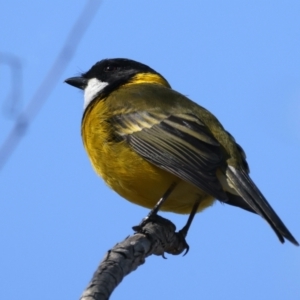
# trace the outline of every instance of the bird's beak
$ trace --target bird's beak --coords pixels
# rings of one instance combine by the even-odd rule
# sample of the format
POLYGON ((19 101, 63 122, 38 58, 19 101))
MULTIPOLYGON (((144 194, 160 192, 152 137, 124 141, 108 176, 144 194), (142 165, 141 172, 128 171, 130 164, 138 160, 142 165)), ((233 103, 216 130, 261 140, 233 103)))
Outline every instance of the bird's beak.
POLYGON ((82 77, 72 77, 67 79, 64 81, 68 84, 83 90, 86 88, 88 80, 82 77))

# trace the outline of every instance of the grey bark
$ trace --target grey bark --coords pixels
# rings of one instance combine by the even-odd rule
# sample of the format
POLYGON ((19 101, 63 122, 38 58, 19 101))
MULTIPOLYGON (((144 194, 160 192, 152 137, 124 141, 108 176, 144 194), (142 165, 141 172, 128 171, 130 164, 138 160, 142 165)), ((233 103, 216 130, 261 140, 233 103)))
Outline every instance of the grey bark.
POLYGON ((188 246, 184 238, 180 232, 175 232, 176 228, 175 225, 168 220, 156 215, 155 219, 152 219, 139 229, 139 231, 133 235, 128 237, 123 241, 115 245, 112 249, 108 251, 94 274, 92 279, 88 286, 81 296, 80 300, 107 300, 113 291, 126 275, 137 269, 141 265, 145 262, 145 258, 153 254, 163 256, 165 252, 170 254, 177 255, 188 249, 188 246))

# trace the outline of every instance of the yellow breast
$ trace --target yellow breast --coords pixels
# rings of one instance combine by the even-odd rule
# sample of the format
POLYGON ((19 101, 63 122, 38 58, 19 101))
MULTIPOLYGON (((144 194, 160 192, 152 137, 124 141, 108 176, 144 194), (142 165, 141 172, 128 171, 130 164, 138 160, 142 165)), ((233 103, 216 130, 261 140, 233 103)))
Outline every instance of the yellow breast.
POLYGON ((148 162, 132 150, 126 143, 127 142, 116 138, 109 120, 116 112, 110 109, 109 103, 106 102, 110 99, 104 99, 106 100, 96 101, 87 108, 82 121, 82 136, 84 145, 94 169, 105 181, 108 185, 120 195, 129 201, 148 208, 152 208, 162 196, 173 182, 177 183, 176 188, 161 209, 178 213, 190 213, 192 207, 196 199, 202 200, 198 210, 199 211, 212 204, 214 200, 213 198, 192 185, 183 181, 174 175, 163 170, 148 162))

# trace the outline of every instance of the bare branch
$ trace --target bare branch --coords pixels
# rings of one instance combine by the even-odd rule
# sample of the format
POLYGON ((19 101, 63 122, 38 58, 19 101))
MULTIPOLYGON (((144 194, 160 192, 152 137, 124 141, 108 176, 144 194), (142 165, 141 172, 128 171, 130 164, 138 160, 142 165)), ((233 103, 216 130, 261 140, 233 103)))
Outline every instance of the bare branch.
POLYGON ((83 293, 80 299, 83 300, 104 300, 108 299, 112 292, 125 276, 135 270, 144 263, 146 258, 152 254, 164 256, 165 252, 175 255, 177 255, 189 248, 184 238, 180 232, 175 232, 176 229, 175 225, 168 220, 156 215, 155 219, 151 219, 147 224, 142 227, 140 231, 131 236, 127 237, 124 241, 116 245, 110 250, 106 254, 103 260, 100 264, 91 281, 86 289, 83 293))

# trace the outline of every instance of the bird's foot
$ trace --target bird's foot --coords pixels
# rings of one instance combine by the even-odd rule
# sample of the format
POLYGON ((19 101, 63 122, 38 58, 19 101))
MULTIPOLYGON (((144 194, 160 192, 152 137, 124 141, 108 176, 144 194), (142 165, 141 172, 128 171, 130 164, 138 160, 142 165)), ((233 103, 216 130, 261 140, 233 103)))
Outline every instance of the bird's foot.
MULTIPOLYGON (((148 216, 142 220, 140 224, 136 226, 133 226, 133 230, 138 233, 149 235, 149 233, 155 232, 157 236, 157 242, 161 243, 163 249, 163 253, 165 252, 174 255, 178 255, 185 251, 184 256, 188 253, 189 249, 189 245, 187 243, 185 239, 186 235, 183 229, 176 233, 176 226, 170 221, 156 214, 154 215, 148 216)), ((164 257, 164 254, 161 255, 164 257)))

